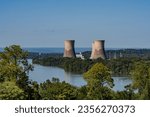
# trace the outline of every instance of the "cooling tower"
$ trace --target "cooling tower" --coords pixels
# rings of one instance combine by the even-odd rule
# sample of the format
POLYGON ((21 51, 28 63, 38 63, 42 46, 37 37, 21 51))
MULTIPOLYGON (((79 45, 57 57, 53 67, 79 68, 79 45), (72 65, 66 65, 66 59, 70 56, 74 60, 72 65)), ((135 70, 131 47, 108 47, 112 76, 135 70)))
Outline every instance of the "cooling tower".
POLYGON ((92 50, 91 57, 89 58, 94 59, 100 58, 105 59, 106 59, 105 51, 104 46, 104 42, 106 41, 102 40, 95 40, 92 44, 92 50))
POLYGON ((64 43, 64 57, 68 57, 73 58, 71 57, 75 58, 76 57, 74 47, 74 42, 76 41, 72 40, 65 40, 64 43))

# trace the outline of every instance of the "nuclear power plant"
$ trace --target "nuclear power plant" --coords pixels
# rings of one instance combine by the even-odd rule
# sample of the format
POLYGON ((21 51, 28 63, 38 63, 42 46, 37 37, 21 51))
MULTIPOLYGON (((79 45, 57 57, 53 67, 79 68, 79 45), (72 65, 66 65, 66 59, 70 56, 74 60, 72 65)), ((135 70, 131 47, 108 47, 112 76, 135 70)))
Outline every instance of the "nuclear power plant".
MULTIPOLYGON (((95 59, 99 58, 106 59, 106 56, 104 46, 104 42, 106 41, 102 40, 95 40, 94 42, 93 40, 92 46, 92 50, 90 59, 95 59)), ((75 58, 76 56, 74 46, 75 41, 73 40, 65 40, 64 43, 64 56, 63 57, 75 58)), ((80 52, 80 55, 77 54, 77 57, 80 57, 82 60, 84 57, 80 52)))
POLYGON ((64 43, 64 57, 75 58, 76 56, 74 46, 75 41, 73 40, 65 40, 64 43))
POLYGON ((95 40, 94 42, 93 40, 92 47, 92 51, 90 59, 91 57, 91 59, 95 59, 99 58, 106 59, 106 56, 104 46, 105 41, 103 40, 95 40))

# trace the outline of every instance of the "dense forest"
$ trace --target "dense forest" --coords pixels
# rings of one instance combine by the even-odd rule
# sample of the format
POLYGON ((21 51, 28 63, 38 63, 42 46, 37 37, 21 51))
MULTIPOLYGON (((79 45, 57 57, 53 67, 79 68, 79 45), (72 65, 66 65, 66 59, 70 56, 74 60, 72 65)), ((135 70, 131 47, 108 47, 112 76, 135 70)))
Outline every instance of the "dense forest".
POLYGON ((83 73, 89 70, 94 64, 98 63, 102 63, 110 69, 112 73, 112 75, 119 76, 126 76, 130 75, 130 71, 131 71, 133 67, 136 62, 140 62, 144 61, 146 62, 150 62, 150 60, 148 59, 131 58, 130 59, 126 58, 120 58, 116 59, 104 60, 100 58, 95 60, 87 59, 83 60, 79 58, 71 58, 55 57, 48 57, 38 58, 39 57, 33 59, 33 61, 34 64, 40 64, 46 66, 55 66, 63 68, 66 71, 77 73, 83 73))
POLYGON ((9 99, 20 100, 37 100, 35 99, 42 100, 81 100, 85 99, 89 100, 93 99, 98 100, 123 100, 146 99, 150 99, 150 60, 147 58, 133 58, 129 59, 125 58, 121 58, 106 60, 99 59, 92 61, 94 60, 87 59, 83 60, 79 59, 75 59, 56 57, 40 57, 38 56, 34 58, 34 63, 45 65, 58 66, 63 68, 67 71, 78 72, 83 73, 84 78, 87 82, 87 85, 80 87, 76 87, 69 84, 65 82, 61 82, 56 77, 51 80, 47 80, 44 82, 39 84, 35 81, 29 80, 29 72, 34 70, 33 65, 28 63, 28 52, 23 50, 19 45, 13 45, 8 47, 4 48, 4 51, 0 53, 0 99, 4 99, 11 100, 9 99), (132 84, 125 86, 125 90, 116 92, 111 89, 114 85, 112 77, 111 78, 112 74, 125 74, 129 75, 132 79, 132 84))

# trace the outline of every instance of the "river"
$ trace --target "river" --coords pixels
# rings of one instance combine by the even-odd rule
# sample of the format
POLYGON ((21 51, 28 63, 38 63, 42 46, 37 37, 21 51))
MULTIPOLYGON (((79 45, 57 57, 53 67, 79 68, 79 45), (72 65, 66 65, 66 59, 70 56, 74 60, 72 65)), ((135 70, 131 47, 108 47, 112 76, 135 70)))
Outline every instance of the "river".
MULTIPOLYGON (((86 81, 83 78, 82 74, 74 74, 69 72, 65 72, 62 68, 47 66, 45 66, 34 64, 34 70, 29 73, 29 78, 34 81, 38 81, 36 82, 41 83, 47 80, 48 79, 52 80, 50 79, 54 78, 52 77, 59 78, 60 81, 64 81, 71 84, 75 86, 81 86, 86 85, 86 81)), ((112 77, 114 80, 115 87, 114 85, 113 90, 118 91, 124 90, 124 86, 125 86, 131 83, 133 81, 127 77, 112 77)))

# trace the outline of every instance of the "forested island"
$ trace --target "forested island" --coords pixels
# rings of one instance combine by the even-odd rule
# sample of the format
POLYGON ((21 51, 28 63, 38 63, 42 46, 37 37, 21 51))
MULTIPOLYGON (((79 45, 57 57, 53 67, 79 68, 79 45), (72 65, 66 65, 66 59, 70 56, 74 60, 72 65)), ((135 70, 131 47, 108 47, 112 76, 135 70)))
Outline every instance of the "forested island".
POLYGON ((150 63, 150 59, 146 58, 147 59, 133 58, 121 58, 106 60, 99 58, 95 60, 87 59, 83 60, 79 58, 72 58, 56 57, 36 57, 38 58, 34 58, 33 61, 34 64, 38 64, 46 66, 55 66, 63 68, 65 71, 70 72, 79 73, 83 74, 83 73, 88 71, 94 64, 98 63, 102 63, 106 66, 111 70, 111 74, 115 76, 126 76, 130 75, 130 71, 133 69, 134 65, 136 62, 140 62, 144 61, 145 62, 150 63))
MULTIPOLYGON (((27 100, 36 100, 34 99, 43 100, 92 100, 129 100, 146 99, 150 99, 150 64, 149 51, 141 49, 140 53, 136 53, 136 51, 131 49, 123 52, 127 54, 120 54, 121 49, 115 51, 116 54, 108 57, 109 58, 105 60, 101 59, 93 60, 88 59, 89 57, 89 52, 82 53, 87 57, 83 60, 79 58, 64 58, 59 55, 61 54, 53 54, 56 56, 52 56, 49 54, 43 54, 29 53, 23 50, 19 45, 14 45, 4 48, 4 51, 0 53, 0 99, 27 100), (28 62, 28 58, 32 58, 34 63, 43 65, 48 66, 55 66, 60 67, 67 71, 78 73, 82 73, 84 78, 87 82, 87 85, 80 87, 76 87, 69 84, 65 82, 61 82, 56 77, 51 80, 47 80, 44 82, 39 84, 35 81, 30 80, 29 75, 30 71, 34 70, 33 65, 28 62), (114 85, 111 75, 129 75, 133 82, 129 85, 125 86, 125 91, 113 91, 112 88, 114 85), (131 50, 133 52, 132 56, 128 56, 131 54, 131 50), (117 55, 116 51, 119 51, 117 55)), ((113 50, 108 52, 107 56, 110 55, 113 50)))

